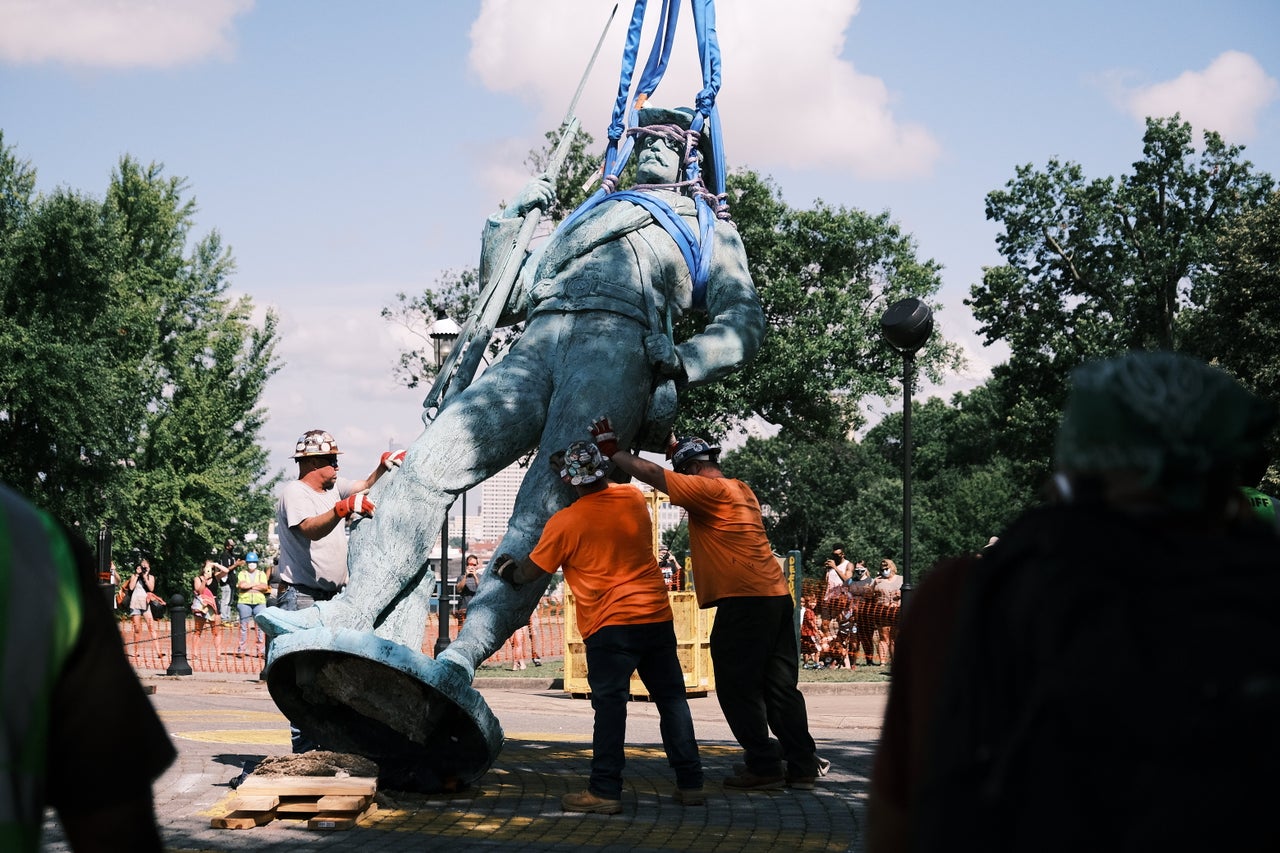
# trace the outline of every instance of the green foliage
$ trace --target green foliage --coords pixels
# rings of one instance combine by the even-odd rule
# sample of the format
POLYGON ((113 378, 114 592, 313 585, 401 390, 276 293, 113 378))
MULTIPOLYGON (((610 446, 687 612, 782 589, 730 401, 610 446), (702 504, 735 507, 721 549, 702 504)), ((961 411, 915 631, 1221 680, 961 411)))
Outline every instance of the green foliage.
MULTIPOLYGON (((862 488, 866 466, 859 446, 842 439, 795 441, 782 437, 764 439, 750 438, 742 448, 725 455, 723 465, 726 474, 749 483, 761 502, 766 530, 776 552, 798 550, 808 557, 821 553, 847 529, 853 506, 862 488)), ((813 574, 812 560, 806 560, 805 574, 813 574)))
MULTIPOLYGON (((425 381, 433 379, 438 371, 433 341, 428 337, 431 325, 442 313, 462 325, 475 306, 479 298, 478 272, 475 268, 445 271, 437 281, 435 287, 411 296, 401 292, 396 295, 397 305, 382 308, 381 315, 385 320, 398 324, 418 339, 418 344, 400 353, 398 362, 393 369, 393 376, 409 388, 417 388, 425 381)), ((495 353, 502 342, 496 339, 489 346, 490 353, 495 353)))
POLYGON ((1086 179, 1080 166, 1052 159, 1044 171, 1021 165, 1005 189, 987 195, 987 217, 1004 226, 996 242, 1006 264, 987 269, 967 300, 988 343, 1003 340, 1012 351, 1009 361, 995 370, 992 390, 1000 399, 1000 438, 1007 455, 1026 471, 1046 473, 1069 370, 1086 360, 1141 349, 1190 350, 1214 359, 1218 353, 1199 342, 1205 309, 1219 301, 1221 288, 1235 286, 1219 276, 1219 239, 1244 215, 1264 204, 1273 181, 1242 158, 1242 147, 1226 145, 1217 133, 1206 132, 1201 152, 1193 150, 1191 126, 1177 118, 1147 120, 1142 159, 1120 178, 1086 179))
MULTIPOLYGON (((1261 205, 1250 209, 1219 231, 1215 251, 1216 284, 1206 298, 1203 307, 1186 312, 1187 350, 1232 372, 1247 387, 1267 400, 1280 400, 1280 293, 1280 191, 1272 191, 1261 205)), ((1273 439, 1269 454, 1273 464, 1261 487, 1270 494, 1280 493, 1280 475, 1273 460, 1280 458, 1280 445, 1273 439)))
POLYGON ((689 553, 689 532, 687 519, 682 519, 678 525, 665 533, 663 542, 676 557, 683 557, 689 553))
MULTIPOLYGON (((934 261, 918 259, 914 239, 903 233, 886 211, 876 215, 818 202, 811 210, 790 209, 772 181, 751 171, 737 171, 728 176, 729 207, 746 248, 752 275, 765 311, 768 331, 762 350, 748 367, 716 385, 686 391, 680 402, 680 431, 721 436, 732 426, 756 415, 781 426, 785 433, 808 439, 846 438, 862 423, 861 405, 867 397, 890 394, 901 379, 901 358, 881 340, 879 317, 890 304, 910 295, 927 300, 937 294, 941 270, 934 261)), ((958 349, 935 335, 915 361, 931 379, 940 380, 944 369, 959 366, 958 349)), ((683 318, 677 337, 695 334, 704 318, 695 315, 683 318)))
MULTIPOLYGON (((873 569, 881 558, 890 558, 903 567, 903 427, 901 415, 895 413, 873 427, 859 444, 841 439, 796 441, 784 436, 749 440, 742 448, 724 456, 725 473, 750 483, 766 510, 765 520, 775 551, 797 548, 804 553, 804 575, 819 580, 825 573, 821 565, 833 543, 840 542, 851 559, 863 559, 873 569)), ((985 410, 991 394, 982 388, 956 396, 950 405, 937 398, 912 404, 912 515, 911 570, 913 579, 942 557, 973 553, 1035 499, 1022 483, 1021 471, 991 448, 985 410)))
POLYGON ((273 507, 266 452, 257 445, 265 414, 258 404, 267 378, 275 371, 276 318, 269 312, 256 324, 250 300, 229 301, 225 294, 235 264, 216 233, 193 240, 189 232, 195 208, 180 179, 163 177, 161 167, 122 159, 102 202, 68 190, 33 197, 34 172, 13 157, 0 138, 0 332, 0 358, 8 367, 0 376, 0 460, 6 480, 41 506, 93 538, 99 526, 110 523, 122 571, 133 549, 149 554, 163 592, 189 591, 180 581, 228 533, 251 524, 262 531, 273 507))

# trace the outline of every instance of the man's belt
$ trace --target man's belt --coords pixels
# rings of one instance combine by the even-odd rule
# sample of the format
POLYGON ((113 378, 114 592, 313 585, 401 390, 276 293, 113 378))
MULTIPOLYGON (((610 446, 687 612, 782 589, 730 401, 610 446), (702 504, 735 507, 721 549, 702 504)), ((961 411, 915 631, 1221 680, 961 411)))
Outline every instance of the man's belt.
POLYGON ((338 590, 327 590, 300 584, 284 581, 280 584, 282 588, 292 588, 316 600, 329 600, 338 594, 338 590))

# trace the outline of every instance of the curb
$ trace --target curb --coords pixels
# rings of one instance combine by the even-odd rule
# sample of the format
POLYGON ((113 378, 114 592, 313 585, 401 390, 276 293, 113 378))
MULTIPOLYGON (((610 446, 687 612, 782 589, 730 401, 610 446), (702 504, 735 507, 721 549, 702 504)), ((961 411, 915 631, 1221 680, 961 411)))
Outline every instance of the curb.
MULTIPOLYGON (((186 676, 171 676, 160 673, 138 673, 139 680, 148 692, 154 693, 157 685, 172 686, 188 684, 208 684, 237 685, 246 690, 251 690, 260 687, 265 688, 265 682, 259 681, 257 677, 234 673, 196 673, 186 676)), ((472 686, 476 689, 540 692, 564 691, 563 678, 536 678, 522 677, 480 676, 473 679, 472 686)), ((878 682, 799 682, 798 687, 802 694, 817 695, 887 695, 890 688, 890 681, 878 682)), ((713 689, 707 694, 715 694, 713 689)))
MULTIPOLYGON (((544 679, 496 676, 483 676, 473 679, 472 686, 476 689, 550 691, 564 691, 563 678, 544 679)), ((888 695, 890 683, 886 682, 799 682, 798 687, 803 694, 821 695, 844 694, 867 695, 888 695)), ((714 695, 714 689, 707 692, 714 695)))

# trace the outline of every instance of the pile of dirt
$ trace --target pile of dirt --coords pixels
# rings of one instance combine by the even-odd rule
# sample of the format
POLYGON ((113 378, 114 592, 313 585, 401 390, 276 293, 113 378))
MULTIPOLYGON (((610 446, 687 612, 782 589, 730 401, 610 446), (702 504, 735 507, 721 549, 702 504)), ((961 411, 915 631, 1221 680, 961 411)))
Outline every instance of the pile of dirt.
POLYGON ((349 777, 377 777, 380 769, 376 763, 360 755, 316 750, 302 754, 266 757, 251 771, 254 776, 310 776, 349 777))

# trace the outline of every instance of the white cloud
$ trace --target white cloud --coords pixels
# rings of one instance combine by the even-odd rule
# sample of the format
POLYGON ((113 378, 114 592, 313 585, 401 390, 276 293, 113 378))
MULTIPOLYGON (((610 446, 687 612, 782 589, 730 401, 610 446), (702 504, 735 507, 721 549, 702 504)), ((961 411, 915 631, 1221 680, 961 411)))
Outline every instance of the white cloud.
POLYGON ((1227 51, 1216 58, 1203 71, 1185 71, 1174 79, 1120 92, 1122 105, 1136 118, 1165 117, 1178 113, 1198 131, 1215 130, 1228 140, 1236 142, 1248 141, 1256 137, 1258 116, 1280 93, 1280 83, 1268 75, 1259 62, 1250 55, 1235 51, 1227 51))
POLYGON ((387 371, 406 342, 407 331, 380 318, 377 300, 366 298, 353 299, 351 294, 377 292, 373 283, 364 282, 353 288, 316 288, 311 301, 296 300, 272 307, 280 314, 278 354, 284 365, 268 383, 262 402, 272 414, 263 433, 263 444, 271 454, 271 467, 295 475, 288 458, 297 436, 308 429, 325 428, 335 435, 352 468, 345 476, 364 477, 385 449, 408 446, 421 430, 421 403, 427 389, 411 390, 397 384, 387 371))
POLYGON ((122 68, 142 66, 165 67, 200 60, 212 55, 227 55, 231 50, 229 32, 233 19, 253 7, 253 0, 35 0, 0 0, 0 61, 15 64, 54 62, 77 66, 122 68))
MULTIPOLYGON (((720 101, 729 165, 746 164, 763 171, 779 167, 833 171, 866 179, 927 177, 940 153, 940 146, 926 127, 901 120, 893 111, 893 94, 884 81, 858 72, 851 63, 841 58, 846 33, 858 9, 858 0, 831 0, 791 4, 781 16, 775 0, 738 0, 718 6, 716 23, 723 54, 723 80, 720 101)), ((485 0, 471 32, 471 66, 485 87, 519 96, 536 110, 541 127, 559 124, 605 21, 604 6, 579 0, 544 0, 536 4, 511 0, 485 0)), ((617 89, 621 52, 628 23, 626 10, 619 9, 577 111, 585 126, 602 146, 617 89)), ((678 26, 670 67, 653 100, 663 104, 689 104, 701 85, 692 18, 685 9, 678 26)), ((657 16, 654 5, 641 38, 640 65, 646 60, 657 16)))

